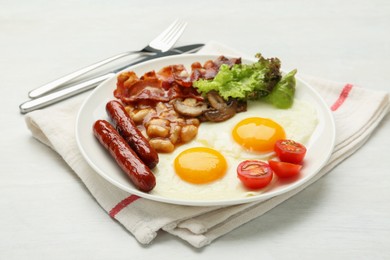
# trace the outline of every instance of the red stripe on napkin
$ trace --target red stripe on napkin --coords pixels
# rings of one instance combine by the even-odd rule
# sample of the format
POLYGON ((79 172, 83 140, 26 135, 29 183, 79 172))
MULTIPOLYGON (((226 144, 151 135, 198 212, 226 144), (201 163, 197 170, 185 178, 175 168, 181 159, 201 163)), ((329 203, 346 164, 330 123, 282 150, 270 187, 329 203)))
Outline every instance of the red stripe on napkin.
POLYGON ((331 107, 332 112, 333 111, 336 111, 344 102, 348 96, 353 86, 352 84, 348 84, 346 85, 345 85, 340 94, 338 99, 336 101, 331 107))
POLYGON ((141 197, 134 195, 130 195, 121 201, 114 207, 110 210, 109 215, 113 218, 124 208, 135 201, 141 197))

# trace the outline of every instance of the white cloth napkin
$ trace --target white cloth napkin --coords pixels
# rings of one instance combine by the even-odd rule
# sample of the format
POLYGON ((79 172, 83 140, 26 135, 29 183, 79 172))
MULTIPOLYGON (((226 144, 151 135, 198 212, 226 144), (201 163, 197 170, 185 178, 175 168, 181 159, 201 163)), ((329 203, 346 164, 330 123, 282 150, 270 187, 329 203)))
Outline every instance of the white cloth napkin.
MULTIPOLYGON (((130 231, 141 244, 148 244, 155 238, 158 230, 163 230, 177 236, 198 248, 209 244, 217 238, 253 219, 258 217, 299 192, 320 178, 362 146, 372 132, 389 110, 390 104, 388 93, 380 92, 362 88, 348 84, 343 84, 301 75, 299 76, 311 84, 325 100, 332 110, 335 119, 337 136, 335 149, 327 165, 312 179, 304 185, 296 189, 263 202, 256 202, 226 207, 197 207, 173 205, 152 201, 135 196, 121 190, 106 181, 95 172, 81 156, 75 141, 75 125, 76 115, 85 95, 80 96, 45 109, 32 112, 26 115, 26 122, 34 137, 61 155, 66 162, 74 171, 84 183, 98 203, 114 218, 130 231)), ((221 54, 239 56, 246 55, 215 42, 210 42, 202 49, 200 53, 221 54)))

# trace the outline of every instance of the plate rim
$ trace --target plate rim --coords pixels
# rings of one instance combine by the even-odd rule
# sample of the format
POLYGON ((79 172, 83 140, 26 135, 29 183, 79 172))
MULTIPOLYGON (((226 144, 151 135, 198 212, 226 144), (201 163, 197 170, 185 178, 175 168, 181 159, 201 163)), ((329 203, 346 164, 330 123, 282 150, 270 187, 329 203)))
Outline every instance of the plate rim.
MULTIPOLYGON (((136 69, 140 67, 144 67, 151 64, 161 62, 167 60, 172 60, 173 64, 175 59, 191 59, 195 58, 204 60, 209 59, 213 59, 222 55, 214 54, 185 54, 163 57, 151 60, 131 66, 115 74, 115 76, 104 81, 97 86, 85 99, 82 103, 79 109, 76 117, 75 132, 77 146, 83 158, 94 171, 104 179, 121 190, 140 197, 154 201, 176 205, 193 206, 223 206, 243 204, 253 202, 260 202, 288 192, 303 185, 318 174, 321 169, 326 165, 330 158, 334 149, 336 136, 336 131, 334 119, 330 109, 320 94, 307 82, 298 76, 296 76, 296 80, 305 85, 312 93, 320 103, 320 107, 324 110, 325 114, 330 124, 326 126, 326 129, 331 131, 331 137, 329 141, 328 151, 321 164, 314 173, 310 174, 310 177, 303 178, 298 181, 292 183, 283 189, 242 198, 221 200, 189 200, 163 197, 155 194, 151 194, 140 191, 135 188, 128 189, 130 188, 106 175, 91 159, 83 147, 79 132, 80 119, 85 108, 92 97, 102 88, 111 81, 116 79, 117 75, 123 71, 127 71, 136 69)), ((255 62, 257 60, 243 55, 223 55, 226 57, 236 57, 241 56, 243 60, 255 62)), ((91 127, 91 133, 93 136, 92 127, 91 127)), ((113 95, 111 99, 116 99, 113 95)), ((197 61, 196 59, 191 62, 197 61)))

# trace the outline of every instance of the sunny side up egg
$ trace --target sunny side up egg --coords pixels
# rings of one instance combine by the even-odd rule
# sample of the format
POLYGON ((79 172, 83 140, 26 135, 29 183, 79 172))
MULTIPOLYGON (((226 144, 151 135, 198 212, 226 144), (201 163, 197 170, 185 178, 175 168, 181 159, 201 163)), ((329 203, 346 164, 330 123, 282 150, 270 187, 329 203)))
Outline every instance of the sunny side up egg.
POLYGON ((276 141, 281 139, 285 139, 286 135, 283 127, 271 119, 260 117, 249 117, 251 118, 246 118, 239 122, 234 128, 232 132, 233 139, 240 145, 249 151, 261 153, 272 152, 276 141))
POLYGON ((289 109, 278 109, 268 104, 260 102, 249 102, 247 111, 236 114, 233 118, 220 123, 210 122, 204 122, 199 127, 197 137, 191 142, 178 147, 172 154, 160 154, 160 163, 153 171, 156 177, 157 184, 152 193, 156 195, 174 199, 197 200, 219 200, 243 198, 261 193, 270 188, 269 187, 256 191, 246 189, 237 177, 236 169, 239 163, 248 159, 256 159, 267 160, 274 157, 273 146, 276 140, 285 138, 294 140, 306 145, 318 123, 317 114, 315 108, 305 101, 295 100, 293 106, 289 109))

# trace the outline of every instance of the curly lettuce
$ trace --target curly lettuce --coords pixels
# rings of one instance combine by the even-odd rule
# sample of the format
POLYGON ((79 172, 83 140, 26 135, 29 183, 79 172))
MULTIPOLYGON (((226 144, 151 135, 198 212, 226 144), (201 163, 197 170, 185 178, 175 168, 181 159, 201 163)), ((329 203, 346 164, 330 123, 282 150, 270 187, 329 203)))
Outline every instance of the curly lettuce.
POLYGON ((204 94, 212 90, 216 90, 226 101, 230 98, 245 99, 256 99, 268 95, 272 90, 281 77, 280 66, 280 60, 276 58, 266 59, 259 54, 257 54, 258 62, 250 64, 236 64, 230 67, 225 64, 221 65, 218 73, 212 80, 200 79, 194 82, 193 85, 200 93, 204 94))
POLYGON ((250 64, 235 64, 231 66, 224 64, 220 66, 219 71, 213 79, 200 79, 193 82, 193 85, 200 93, 205 94, 212 90, 217 91, 221 97, 228 101, 231 98, 242 100, 247 100, 260 99, 270 103, 279 108, 287 108, 291 107, 294 98, 295 90, 295 79, 296 69, 283 77, 280 70, 281 63, 278 58, 265 59, 261 54, 256 54, 257 62, 250 64))

